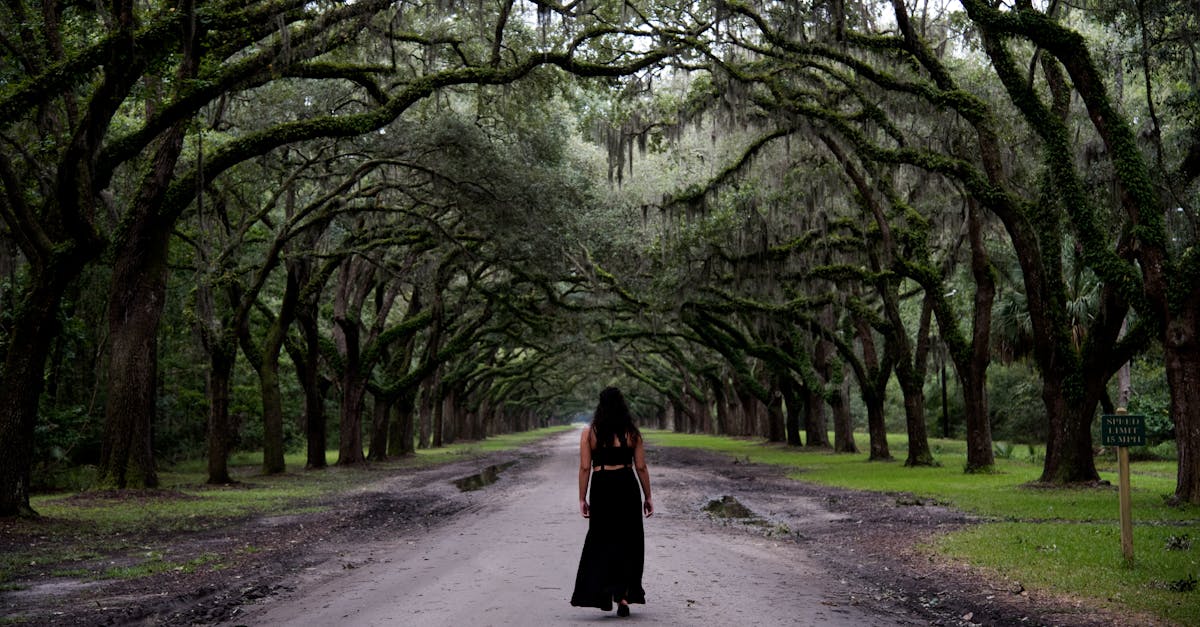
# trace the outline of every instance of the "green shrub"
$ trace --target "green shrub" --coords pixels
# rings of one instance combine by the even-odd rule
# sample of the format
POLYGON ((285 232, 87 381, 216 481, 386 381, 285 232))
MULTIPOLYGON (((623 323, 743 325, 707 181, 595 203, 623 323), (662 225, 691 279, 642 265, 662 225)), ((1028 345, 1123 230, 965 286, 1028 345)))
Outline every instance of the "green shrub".
POLYGON ((1174 461, 1178 459, 1178 450, 1175 440, 1168 440, 1155 445, 1143 447, 1131 447, 1129 451, 1131 460, 1140 461, 1174 461))
POLYGON ((154 442, 156 458, 164 463, 171 464, 206 449, 209 402, 202 388, 177 386, 167 389, 158 398, 158 415, 155 422, 154 431, 155 435, 154 442))
MULTIPOLYGON (((1145 416, 1147 444, 1152 447, 1175 438, 1174 427, 1169 415, 1170 395, 1160 354, 1151 353, 1135 360, 1131 367, 1132 393, 1128 409, 1130 414, 1139 414, 1145 416)), ((1114 399, 1116 392, 1115 376, 1114 381, 1110 385, 1114 399)))
POLYGON ((994 439, 1025 443, 1045 443, 1047 430, 1044 405, 1041 398, 1041 379, 1034 368, 1024 363, 1003 364, 995 363, 988 368, 988 392, 989 414, 994 439))
POLYGON ((952 366, 947 365, 946 392, 946 415, 950 429, 948 434, 944 432, 942 394, 940 374, 937 368, 931 363, 930 373, 925 385, 927 419, 930 435, 937 437, 961 437, 964 432, 965 412, 961 388, 952 366))
POLYGON ((92 465, 99 460, 100 436, 99 427, 102 423, 102 419, 88 415, 84 406, 70 406, 41 412, 35 429, 34 450, 34 467, 31 477, 32 490, 47 492, 78 490, 86 486, 92 473, 92 465))

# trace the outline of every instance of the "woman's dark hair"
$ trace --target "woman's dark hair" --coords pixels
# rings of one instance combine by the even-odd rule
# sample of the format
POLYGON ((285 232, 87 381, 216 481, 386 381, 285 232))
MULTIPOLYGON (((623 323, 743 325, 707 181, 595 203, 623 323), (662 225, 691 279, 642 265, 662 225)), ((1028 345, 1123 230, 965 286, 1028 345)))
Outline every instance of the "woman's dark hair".
POLYGON ((593 415, 592 426, 596 433, 598 447, 611 447, 615 436, 619 437, 625 446, 634 446, 641 436, 634 422, 627 404, 620 390, 615 387, 608 387, 601 391, 598 405, 593 415))

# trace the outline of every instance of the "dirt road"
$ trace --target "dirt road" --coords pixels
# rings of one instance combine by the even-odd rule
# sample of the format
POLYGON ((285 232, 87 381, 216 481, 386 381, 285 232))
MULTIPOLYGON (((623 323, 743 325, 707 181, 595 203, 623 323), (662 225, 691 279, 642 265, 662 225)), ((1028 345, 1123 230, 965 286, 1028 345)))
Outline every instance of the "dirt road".
MULTIPOLYGON (((875 625, 926 624, 896 608, 866 607, 853 599, 861 588, 826 571, 796 541, 725 528, 696 513, 705 499, 722 496, 699 494, 707 468, 676 468, 650 463, 657 513, 646 522, 646 606, 635 606, 631 619, 617 619, 614 614, 568 605, 587 522, 576 511, 577 430, 551 439, 540 458, 529 458, 501 473, 496 483, 466 494, 471 505, 452 520, 398 540, 379 542, 320 567, 310 568, 286 587, 291 590, 243 608, 229 625, 584 625, 622 620, 632 623, 671 625, 875 625)), ((813 518, 827 521, 837 517, 810 503, 813 518)))
MULTIPOLYGON (((103 541, 118 547, 80 562, 73 558, 56 562, 51 551, 39 570, 0 590, 0 620, 51 627, 89 625, 176 627, 217 626, 524 625, 652 624, 661 625, 934 625, 950 627, 1095 627, 1160 625, 1161 621, 1098 606, 1095 602, 1034 591, 998 572, 983 571, 943 559, 921 546, 934 537, 977 522, 969 515, 909 494, 849 490, 789 479, 781 469, 690 448, 648 448, 657 514, 646 522, 646 606, 635 606, 631 618, 568 605, 587 522, 576 512, 576 430, 511 451, 466 454, 459 460, 434 466, 384 465, 322 471, 354 473, 357 487, 323 496, 307 510, 253 515, 194 531, 147 528, 138 533, 103 541), (173 567, 134 577, 102 577, 114 567, 143 565, 152 554, 173 567), (495 482, 473 491, 463 491, 455 484, 487 467, 503 468, 495 482)), ((42 541, 38 525, 0 524, 0 552, 42 541)), ((127 498, 194 499, 183 493, 164 491, 127 498)), ((78 554, 89 533, 82 528, 64 555, 78 554)))

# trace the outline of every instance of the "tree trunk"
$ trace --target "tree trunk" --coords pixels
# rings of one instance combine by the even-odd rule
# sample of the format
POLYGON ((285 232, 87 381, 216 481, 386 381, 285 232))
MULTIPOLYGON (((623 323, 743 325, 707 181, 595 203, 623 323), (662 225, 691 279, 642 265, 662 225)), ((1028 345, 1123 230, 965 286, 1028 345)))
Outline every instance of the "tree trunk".
POLYGON ((789 446, 803 446, 800 435, 801 425, 801 415, 807 413, 800 399, 806 390, 797 390, 797 384, 791 376, 781 378, 780 391, 783 396, 786 410, 786 421, 785 425, 786 441, 789 446))
POLYGON ((58 312, 66 285, 82 268, 86 257, 75 255, 65 259, 61 266, 30 270, 28 292, 19 299, 20 305, 12 314, 0 385, 0 516, 37 516, 29 503, 30 475, 32 466, 38 402, 43 388, 45 364, 49 346, 59 331, 58 312))
POLYGON ((773 389, 771 393, 770 401, 767 405, 767 431, 768 441, 773 442, 782 442, 786 441, 785 430, 785 422, 783 410, 783 398, 782 393, 777 389, 773 389))
POLYGON ((940 356, 938 361, 939 371, 940 411, 941 438, 950 439, 952 435, 948 403, 948 377, 945 356, 940 356))
POLYGON ((691 433, 688 422, 686 414, 678 398, 670 397, 670 408, 675 432, 680 433, 691 433))
POLYGON ((452 387, 447 390, 442 402, 443 444, 451 444, 462 437, 465 413, 457 402, 457 395, 456 388, 452 387))
POLYGON ((283 436, 283 413, 278 371, 278 347, 273 358, 264 359, 259 372, 260 382, 260 389, 263 405, 263 413, 262 417, 264 433, 262 472, 267 475, 282 473, 286 470, 283 436))
POLYGON ((904 395, 904 401, 908 439, 908 452, 905 463, 906 466, 930 466, 935 463, 929 446, 925 416, 926 412, 923 390, 915 393, 907 390, 904 395))
POLYGON ((286 471, 283 425, 284 420, 279 378, 279 358, 288 330, 295 318, 300 287, 293 274, 289 272, 284 293, 278 314, 271 323, 263 343, 261 364, 258 371, 263 408, 264 441, 263 446, 263 472, 268 475, 286 471))
POLYGON ((496 430, 494 422, 494 409, 491 403, 487 398, 481 400, 476 412, 477 418, 477 428, 478 439, 484 439, 496 434, 496 430))
MULTIPOLYGON (((809 446, 830 447, 825 409, 827 403, 826 396, 831 391, 835 397, 837 393, 833 385, 833 359, 835 350, 831 342, 823 336, 818 336, 813 339, 812 362, 814 371, 824 385, 824 389, 818 388, 815 380, 813 387, 807 386, 803 392, 806 396, 806 441, 809 446)), ((832 305, 826 304, 819 313, 820 324, 825 328, 830 329, 834 328, 835 318, 832 305)), ((835 415, 835 433, 837 428, 835 415)))
POLYGON ((887 436, 884 409, 884 400, 881 394, 869 393, 862 393, 862 399, 867 410, 867 416, 870 452, 868 461, 889 461, 893 459, 890 454, 887 436))
POLYGON ((887 436, 884 409, 885 392, 890 368, 886 368, 887 354, 891 347, 885 347, 884 366, 880 365, 872 330, 866 320, 860 318, 856 323, 858 340, 861 346, 863 365, 855 370, 859 385, 860 397, 866 407, 870 450, 869 461, 891 460, 887 436))
POLYGON ((992 310, 996 291, 993 271, 982 233, 982 210, 974 200, 968 200, 968 231, 972 254, 971 268, 976 288, 975 292, 970 352, 963 350, 954 360, 963 389, 967 451, 966 472, 977 472, 989 470, 994 466, 994 455, 987 396, 986 375, 990 359, 992 310))
POLYGON ((1187 312, 1191 314, 1173 319, 1167 329, 1164 351, 1166 372, 1171 395, 1171 413, 1175 428, 1178 457, 1177 485, 1174 500, 1200 505, 1200 339, 1197 325, 1200 321, 1194 312, 1187 312))
POLYGON ((376 268, 369 260, 357 258, 344 260, 338 269, 339 277, 333 305, 335 343, 343 361, 340 376, 342 392, 339 415, 339 454, 338 465, 353 465, 365 462, 363 450, 362 419, 369 376, 374 360, 370 351, 365 351, 364 346, 377 338, 394 298, 395 290, 384 291, 374 280, 376 268), (362 322, 363 305, 373 291, 376 295, 376 319, 364 337, 362 322))
POLYGON ((157 334, 165 297, 166 267, 170 229, 149 218, 143 218, 132 225, 129 239, 119 255, 113 269, 108 310, 110 360, 108 370, 107 398, 101 460, 97 476, 97 485, 118 488, 156 487, 158 483, 154 462, 152 438, 153 421, 156 414, 157 380, 157 334))
POLYGON ((388 430, 394 401, 375 394, 373 406, 373 418, 370 433, 368 456, 369 461, 383 461, 387 459, 388 430))
POLYGON ((697 389, 689 393, 689 397, 692 410, 699 423, 698 428, 701 433, 709 434, 713 434, 713 418, 710 403, 699 395, 700 390, 697 389))
POLYGON ((966 431, 967 461, 964 470, 969 473, 987 471, 994 466, 994 452, 988 412, 988 403, 986 389, 986 381, 978 379, 986 379, 986 367, 970 368, 970 370, 965 377, 960 374, 963 390, 966 431))
POLYGON ((704 403, 689 390, 683 396, 683 401, 693 422, 693 431, 706 434, 711 432, 709 430, 711 421, 706 418, 704 403))
POLYGON ((835 389, 829 402, 833 413, 834 431, 834 451, 840 453, 857 453, 858 449, 854 438, 853 419, 849 405, 849 379, 844 377, 840 385, 835 389))
POLYGON ((826 448, 830 446, 826 413, 826 402, 819 390, 805 388, 803 392, 805 399, 803 404, 806 409, 805 419, 806 442, 808 447, 819 447, 826 448))
POLYGON ((434 376, 434 382, 431 388, 432 392, 431 405, 432 410, 431 425, 431 446, 434 448, 440 448, 444 446, 444 414, 445 406, 443 392, 441 382, 441 369, 440 365, 434 376))
POLYGON ((306 469, 317 469, 326 468, 328 463, 326 454, 327 444, 325 404, 325 396, 319 381, 314 381, 313 388, 305 388, 304 401, 304 411, 306 442, 306 469))
POLYGON ((726 396, 726 414, 728 418, 728 428, 727 435, 736 435, 740 434, 744 420, 740 406, 737 401, 737 397, 736 393, 732 388, 728 388, 728 393, 726 396))
POLYGON ((716 414, 715 419, 715 429, 714 433, 724 435, 730 432, 730 421, 728 404, 723 382, 720 377, 713 376, 708 378, 709 386, 711 391, 716 414))
POLYGON ((503 433, 504 426, 499 417, 500 413, 498 408, 489 402, 487 413, 483 416, 484 421, 485 433, 488 437, 503 433))
POLYGON ((1099 481, 1099 476, 1095 467, 1092 448, 1091 425, 1097 404, 1098 394, 1089 402, 1069 402, 1064 394, 1063 376, 1043 372, 1043 400, 1048 412, 1048 436, 1046 458, 1040 481, 1058 484, 1099 481))
POLYGON ((415 454, 414 441, 414 418, 415 400, 413 394, 405 392, 401 394, 395 403, 396 409, 393 413, 393 421, 389 433, 389 444, 388 451, 390 456, 403 456, 415 454))
POLYGON ((422 449, 426 449, 430 448, 432 425, 432 402, 434 380, 434 376, 430 375, 422 383, 420 392, 418 448, 422 449))
POLYGON ((228 471, 228 459, 234 435, 229 413, 232 370, 235 362, 236 351, 223 350, 224 347, 212 347, 209 352, 210 368, 208 375, 209 414, 207 438, 208 442, 207 464, 208 468, 207 483, 217 485, 229 484, 234 482, 228 471))
POLYGON ((756 431, 758 421, 757 404, 757 400, 752 393, 743 386, 738 386, 736 395, 738 403, 740 407, 741 422, 737 435, 741 436, 760 435, 756 431))
POLYGON ((363 452, 362 429, 362 416, 365 404, 366 382, 360 375, 347 373, 343 380, 343 392, 340 405, 339 446, 339 454, 337 465, 352 465, 366 462, 363 452))
MULTIPOLYGON (((301 341, 298 345, 291 342, 284 342, 293 362, 297 379, 303 393, 303 429, 306 441, 306 469, 322 469, 327 467, 326 451, 327 445, 325 403, 325 385, 320 373, 321 355, 318 304, 320 288, 316 281, 322 282, 329 275, 315 272, 313 261, 294 255, 285 260, 288 276, 287 282, 300 287, 295 308, 295 322, 300 334, 301 341)), ((316 239, 308 238, 297 241, 297 246, 311 250, 316 248, 316 239)))
POLYGON ((901 350, 896 369, 896 375, 902 391, 908 439, 908 451, 905 466, 930 466, 935 463, 929 445, 924 388, 929 341, 929 332, 933 305, 927 296, 923 301, 922 310, 918 327, 916 347, 913 351, 901 350))
POLYGON ((326 450, 327 446, 326 429, 325 398, 319 369, 320 351, 320 338, 317 323, 316 304, 307 302, 297 309, 297 321, 304 342, 300 351, 293 355, 297 375, 303 394, 304 429, 306 436, 306 469, 319 469, 327 467, 326 450))
MULTIPOLYGON (((178 122, 164 134, 151 162, 149 171, 131 204, 113 266, 109 293, 108 316, 110 356, 102 453, 97 473, 97 485, 119 487, 156 487, 158 483, 153 454, 153 426, 157 402, 157 334, 165 301, 169 246, 177 216, 160 214, 162 200, 174 175, 188 123, 178 122)), ((179 69, 180 78, 193 75, 197 65, 191 40, 185 44, 185 58, 179 69)))
POLYGON ((259 389, 263 397, 263 474, 277 474, 287 470, 287 466, 283 459, 283 397, 280 393, 280 364, 277 351, 274 359, 264 359, 262 367, 258 372, 259 389))
POLYGON ((484 439, 490 435, 489 431, 491 408, 487 398, 482 398, 474 413, 475 419, 473 420, 472 439, 484 439))

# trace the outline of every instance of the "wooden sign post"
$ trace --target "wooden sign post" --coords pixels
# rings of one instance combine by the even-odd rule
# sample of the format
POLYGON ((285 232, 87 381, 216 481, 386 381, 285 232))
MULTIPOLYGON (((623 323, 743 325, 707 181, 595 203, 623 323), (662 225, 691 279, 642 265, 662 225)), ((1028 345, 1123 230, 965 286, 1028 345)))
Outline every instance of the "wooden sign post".
POLYGON ((1116 410, 1116 414, 1102 416, 1101 428, 1102 446, 1117 446, 1119 467, 1119 501, 1122 551, 1126 563, 1131 565, 1134 559, 1133 552, 1132 519, 1129 456, 1128 446, 1145 446, 1145 423, 1144 416, 1127 414, 1127 410, 1122 406, 1116 410))

